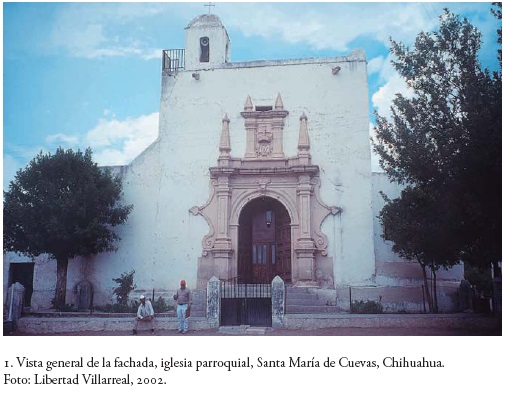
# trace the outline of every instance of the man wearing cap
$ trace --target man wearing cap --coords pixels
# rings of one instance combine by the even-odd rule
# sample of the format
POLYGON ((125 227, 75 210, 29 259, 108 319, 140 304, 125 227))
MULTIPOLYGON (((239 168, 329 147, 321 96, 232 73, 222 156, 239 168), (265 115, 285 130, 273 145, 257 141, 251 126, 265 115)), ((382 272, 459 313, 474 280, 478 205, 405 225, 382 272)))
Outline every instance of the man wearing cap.
POLYGON ((180 287, 177 291, 173 298, 177 301, 177 307, 178 329, 178 333, 183 334, 188 333, 188 320, 190 311, 191 303, 191 294, 190 290, 186 287, 186 283, 184 279, 180 281, 180 287))
POLYGON ((133 334, 136 335, 139 322, 143 322, 148 323, 152 334, 154 334, 154 311, 152 305, 150 301, 146 299, 144 295, 140 295, 140 304, 138 308, 137 315, 135 321, 133 330, 133 334))

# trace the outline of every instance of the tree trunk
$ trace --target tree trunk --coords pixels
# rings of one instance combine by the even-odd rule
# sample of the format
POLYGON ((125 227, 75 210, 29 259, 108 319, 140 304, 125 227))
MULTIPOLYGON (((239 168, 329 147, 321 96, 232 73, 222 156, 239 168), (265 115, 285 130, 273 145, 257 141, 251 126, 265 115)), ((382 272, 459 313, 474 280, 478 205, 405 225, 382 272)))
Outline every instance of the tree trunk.
POLYGON ((65 305, 66 295, 67 278, 68 262, 68 257, 57 257, 57 274, 55 294, 54 305, 57 308, 65 305))
POLYGON ((430 313, 433 313, 433 304, 430 292, 430 286, 428 285, 428 281, 426 271, 426 267, 424 264, 420 264, 422 268, 424 284, 424 286, 427 302, 428 302, 429 310, 430 313))
POLYGON ((434 312, 437 313, 438 313, 438 308, 437 289, 436 276, 436 272, 433 266, 431 266, 433 277, 433 298, 434 312))

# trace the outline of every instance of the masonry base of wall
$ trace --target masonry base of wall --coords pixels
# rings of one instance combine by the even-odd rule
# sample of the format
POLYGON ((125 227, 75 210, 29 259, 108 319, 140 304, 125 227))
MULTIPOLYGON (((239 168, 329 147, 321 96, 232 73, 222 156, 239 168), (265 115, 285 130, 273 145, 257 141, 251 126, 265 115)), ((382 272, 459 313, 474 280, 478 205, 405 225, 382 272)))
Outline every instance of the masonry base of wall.
POLYGON ((495 318, 472 314, 462 314, 403 314, 399 315, 385 314, 375 314, 371 315, 355 314, 314 315, 294 314, 287 314, 284 319, 284 327, 287 329, 302 329, 307 330, 327 328, 427 328, 472 329, 493 330, 499 328, 499 321, 495 318))
MULTIPOLYGON (((134 317, 56 317, 22 317, 18 322, 17 331, 29 334, 52 334, 67 333, 111 331, 130 332, 133 330, 134 322, 134 317)), ((155 317, 154 328, 157 330, 177 330, 177 317, 155 317)), ((206 318, 200 317, 190 318, 190 330, 206 330, 211 328, 206 318)), ((141 332, 148 329, 140 324, 137 331, 141 332)))
MULTIPOLYGON (((326 328, 433 328, 495 330, 499 328, 498 320, 490 316, 471 314, 408 314, 394 315, 390 314, 372 315, 350 314, 287 314, 284 318, 284 329, 312 330, 326 328)), ((106 317, 102 316, 74 317, 56 316, 44 317, 24 316, 18 322, 18 331, 27 334, 49 334, 109 331, 128 332, 132 331, 134 317, 106 317)), ((155 330, 177 330, 177 318, 169 316, 164 316, 155 318, 155 330)), ((190 322, 190 329, 194 331, 211 329, 216 330, 205 317, 191 317, 190 322)))

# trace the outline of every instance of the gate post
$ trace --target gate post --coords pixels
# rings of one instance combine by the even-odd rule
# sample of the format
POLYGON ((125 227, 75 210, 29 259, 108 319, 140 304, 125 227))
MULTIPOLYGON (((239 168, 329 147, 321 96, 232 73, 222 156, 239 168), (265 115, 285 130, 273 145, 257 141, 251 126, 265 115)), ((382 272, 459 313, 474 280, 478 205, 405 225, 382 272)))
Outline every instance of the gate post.
POLYGON ((284 281, 277 275, 273 280, 271 285, 272 287, 271 295, 272 303, 272 327, 282 327, 284 323, 285 305, 285 288, 284 281))
POLYGON ((13 325, 13 329, 16 329, 18 321, 20 318, 23 311, 25 289, 23 285, 16 281, 8 290, 7 298, 8 316, 8 321, 11 321, 13 325))
POLYGON ((211 328, 215 328, 219 327, 220 323, 220 280, 214 276, 207 282, 207 320, 211 328))

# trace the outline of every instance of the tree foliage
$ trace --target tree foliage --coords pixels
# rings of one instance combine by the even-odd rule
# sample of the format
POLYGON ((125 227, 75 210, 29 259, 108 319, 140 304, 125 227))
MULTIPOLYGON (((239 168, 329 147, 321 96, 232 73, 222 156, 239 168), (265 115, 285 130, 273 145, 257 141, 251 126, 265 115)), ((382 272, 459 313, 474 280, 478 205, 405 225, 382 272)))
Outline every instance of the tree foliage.
POLYGON ((450 215, 451 211, 446 204, 450 202, 442 196, 427 192, 421 188, 408 186, 402 191, 400 199, 391 200, 384 196, 387 203, 378 216, 388 230, 388 237, 396 240, 391 249, 402 257, 407 259, 419 261, 422 265, 431 266, 438 270, 439 261, 446 261, 445 265, 450 266, 459 263, 459 254, 451 229, 453 219, 450 215))
MULTIPOLYGON (((439 185, 455 178, 463 169, 460 164, 464 164, 468 158, 466 150, 474 148, 472 142, 477 142, 488 125, 495 126, 501 118, 495 110, 501 106, 496 105, 498 85, 486 70, 482 70, 477 56, 481 43, 481 34, 466 19, 460 20, 457 16, 446 11, 441 18, 440 30, 432 33, 421 32, 415 41, 413 50, 409 50, 405 45, 392 40, 391 52, 397 59, 392 63, 414 94, 414 98, 408 98, 398 93, 391 106, 392 120, 376 115, 377 124, 376 131, 379 142, 374 147, 380 158, 382 167, 391 178, 401 183, 410 183, 428 185, 439 185), (480 120, 475 125, 476 118, 480 120)), ((495 127, 491 127, 492 134, 496 135, 495 127)), ((491 147, 486 143, 485 148, 491 147)))
MULTIPOLYGON (((376 141, 373 148, 379 156, 380 164, 390 179, 406 186, 399 199, 391 200, 385 197, 386 203, 378 218, 388 231, 388 238, 394 242, 393 250, 406 258, 418 261, 423 270, 426 292, 431 311, 437 311, 436 272, 441 267, 447 268, 462 260, 476 266, 488 266, 501 260, 501 88, 501 71, 492 73, 481 67, 478 58, 482 34, 468 22, 446 10, 440 18, 440 26, 437 31, 419 33, 412 49, 391 39, 391 51, 395 58, 393 65, 405 82, 413 96, 397 94, 392 103, 390 118, 376 114, 376 141), (431 270, 434 279, 432 293, 428 291, 426 269, 431 270)), ((493 13, 501 19, 501 4, 493 13)), ((497 56, 501 66, 501 50, 497 56)), ((497 40, 501 43, 501 29, 497 40)))
POLYGON ((447 252, 449 256, 439 255, 436 263, 444 267, 451 260, 454 251, 459 251, 459 257, 476 265, 488 265, 501 260, 501 72, 491 73, 479 65, 478 54, 481 44, 481 34, 469 22, 445 10, 441 17, 439 30, 430 33, 422 32, 417 36, 412 50, 401 43, 392 40, 391 51, 396 60, 392 63, 414 94, 410 99, 398 93, 391 106, 391 119, 376 114, 377 125, 375 129, 377 138, 374 149, 379 155, 381 165, 390 179, 411 187, 410 192, 437 198, 424 213, 434 221, 435 231, 442 236, 444 230, 450 231, 439 246, 447 252), (442 218, 442 212, 449 220, 447 226, 442 218))
POLYGON ((4 192, 4 251, 13 251, 35 256, 44 253, 50 254, 57 260, 57 272, 55 305, 65 304, 66 279, 68 260, 74 257, 91 255, 106 251, 116 251, 116 242, 120 239, 112 228, 125 222, 133 206, 120 205, 122 193, 121 179, 113 177, 107 169, 100 168, 93 162, 91 149, 87 149, 84 153, 58 148, 55 154, 39 154, 30 162, 26 168, 18 171, 7 192, 4 192))
POLYGON ((453 233, 452 226, 454 219, 451 215, 453 211, 449 208, 450 201, 445 194, 439 195, 426 191, 420 187, 407 186, 402 192, 400 198, 392 200, 383 195, 386 203, 379 215, 379 219, 384 227, 387 228, 387 238, 395 241, 391 249, 404 258, 418 262, 422 269, 425 295, 430 312, 438 312, 438 306, 436 292, 436 278, 437 272, 441 267, 448 268, 459 263, 460 259, 459 242, 453 233), (430 271, 433 281, 429 282, 427 271, 430 271))
POLYGON ((135 270, 130 271, 132 272, 126 273, 122 273, 119 278, 114 278, 113 281, 120 285, 114 289, 113 293, 116 297, 117 303, 122 306, 127 306, 129 298, 130 293, 136 288, 136 284, 134 284, 134 278, 135 270))
MULTIPOLYGON (((494 8, 493 7, 491 11, 495 17, 499 20, 503 19, 502 18, 502 3, 500 2, 493 2, 492 4, 494 8)), ((501 68, 502 62, 502 51, 501 47, 502 43, 502 30, 501 28, 497 30, 497 42, 500 46, 498 50, 498 58, 501 68)))

